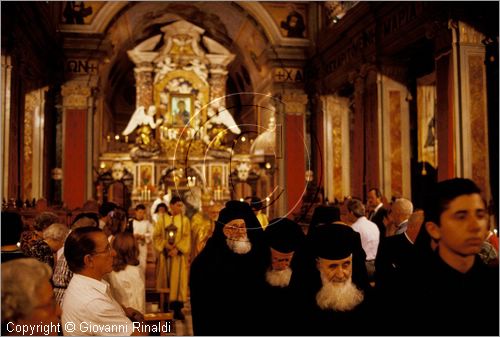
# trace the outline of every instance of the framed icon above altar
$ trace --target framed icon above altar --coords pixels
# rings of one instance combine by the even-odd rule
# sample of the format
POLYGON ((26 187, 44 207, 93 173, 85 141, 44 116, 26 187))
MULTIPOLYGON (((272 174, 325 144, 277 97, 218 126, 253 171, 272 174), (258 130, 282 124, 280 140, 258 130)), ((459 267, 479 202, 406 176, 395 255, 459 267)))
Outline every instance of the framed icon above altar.
POLYGON ((135 186, 139 187, 143 187, 145 186, 150 187, 154 186, 155 179, 154 164, 154 163, 150 162, 152 163, 140 163, 136 164, 136 174, 135 176, 137 177, 135 186))
POLYGON ((218 188, 226 187, 228 183, 228 166, 227 164, 217 163, 213 163, 209 164, 209 186, 213 188, 215 188, 220 187, 218 188))
POLYGON ((169 119, 170 124, 174 127, 183 127, 189 124, 194 110, 194 99, 193 95, 189 94, 170 94, 169 114, 170 120, 169 119))

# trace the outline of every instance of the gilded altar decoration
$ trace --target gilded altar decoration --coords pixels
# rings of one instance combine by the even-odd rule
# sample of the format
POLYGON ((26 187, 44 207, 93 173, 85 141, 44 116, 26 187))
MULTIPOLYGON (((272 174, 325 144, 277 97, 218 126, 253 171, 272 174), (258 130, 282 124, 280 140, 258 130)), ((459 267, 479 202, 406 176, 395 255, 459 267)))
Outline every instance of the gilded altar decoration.
POLYGON ((146 157, 150 157, 159 153, 159 146, 154 137, 152 130, 157 128, 162 123, 162 119, 160 118, 155 121, 154 117, 156 113, 156 107, 152 105, 148 108, 148 112, 146 114, 144 106, 139 106, 132 116, 126 128, 122 133, 125 136, 129 136, 135 129, 137 135, 135 143, 136 146, 131 150, 131 157, 133 153, 135 158, 146 157))
POLYGON ((233 116, 233 111, 226 109, 225 94, 226 96, 227 67, 234 57, 224 46, 204 34, 205 30, 186 21, 181 20, 160 28, 162 33, 141 42, 128 52, 128 56, 135 65, 134 71, 136 84, 136 108, 122 134, 126 143, 131 142, 129 153, 113 153, 109 155, 113 162, 120 160, 133 167, 135 172, 131 198, 136 201, 148 202, 154 199, 156 191, 163 191, 169 195, 179 194, 189 201, 187 207, 199 207, 202 189, 211 194, 213 200, 226 200, 230 198, 228 179, 229 172, 227 160, 231 155, 236 136, 243 132, 233 116), (145 164, 149 173, 145 174, 145 164), (144 181, 146 176, 151 178, 144 181))

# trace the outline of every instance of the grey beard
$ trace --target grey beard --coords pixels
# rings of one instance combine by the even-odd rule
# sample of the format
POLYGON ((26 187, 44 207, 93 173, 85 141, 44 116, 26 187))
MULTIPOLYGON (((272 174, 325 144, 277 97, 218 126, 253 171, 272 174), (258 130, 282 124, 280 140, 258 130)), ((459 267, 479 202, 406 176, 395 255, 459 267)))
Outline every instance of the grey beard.
POLYGON ((280 287, 282 288, 288 286, 291 278, 292 273, 292 269, 289 267, 285 268, 287 269, 281 270, 268 270, 266 273, 266 282, 272 286, 280 287))
POLYGON ((234 253, 239 254, 246 254, 250 251, 252 247, 251 243, 248 239, 248 237, 245 241, 244 239, 240 240, 233 240, 228 238, 227 237, 226 242, 228 246, 234 253))
POLYGON ((350 311, 363 301, 364 297, 364 293, 355 286, 352 282, 352 278, 350 278, 345 282, 331 282, 328 280, 321 273, 321 278, 323 286, 316 295, 316 301, 319 307, 324 310, 328 309, 332 309, 336 311, 350 311))

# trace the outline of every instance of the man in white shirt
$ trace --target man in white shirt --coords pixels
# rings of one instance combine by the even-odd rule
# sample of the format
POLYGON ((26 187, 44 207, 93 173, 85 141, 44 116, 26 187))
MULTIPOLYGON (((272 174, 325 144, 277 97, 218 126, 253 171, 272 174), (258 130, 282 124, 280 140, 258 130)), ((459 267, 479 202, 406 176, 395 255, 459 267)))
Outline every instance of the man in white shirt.
POLYGON ((366 264, 369 280, 373 280, 375 269, 375 260, 377 253, 380 237, 380 232, 376 224, 369 220, 365 216, 365 208, 361 200, 352 198, 347 205, 350 218, 354 221, 351 227, 360 234, 362 247, 366 254, 366 264))
POLYGON ((130 318, 142 324, 142 316, 138 311, 131 308, 124 308, 112 297, 109 283, 103 280, 103 276, 112 271, 113 259, 116 253, 111 247, 105 234, 99 228, 91 227, 84 227, 73 230, 66 240, 64 252, 69 268, 74 274, 65 293, 63 300, 63 307, 62 324, 65 335, 136 335, 141 332, 136 330, 130 318))
POLYGON ((153 227, 149 220, 146 219, 146 207, 142 204, 138 204, 135 209, 135 218, 133 221, 133 233, 136 240, 138 244, 139 250, 139 266, 145 274, 146 267, 148 250, 148 246, 151 242, 152 237, 153 227))

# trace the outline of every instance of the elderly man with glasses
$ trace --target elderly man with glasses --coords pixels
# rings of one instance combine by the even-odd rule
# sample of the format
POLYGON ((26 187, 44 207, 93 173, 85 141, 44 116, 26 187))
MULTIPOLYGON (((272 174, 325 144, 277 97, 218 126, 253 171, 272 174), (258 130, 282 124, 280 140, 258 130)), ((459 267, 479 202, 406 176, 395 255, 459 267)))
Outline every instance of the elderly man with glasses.
POLYGON ((103 280, 104 276, 112 271, 113 259, 117 254, 111 247, 104 232, 100 228, 90 227, 84 227, 73 230, 66 240, 64 248, 64 254, 69 268, 74 274, 65 293, 63 300, 63 308, 62 323, 65 335, 135 335, 134 326, 131 320, 138 321, 142 320, 142 315, 133 308, 124 308, 115 300, 111 294, 109 283, 103 280))

